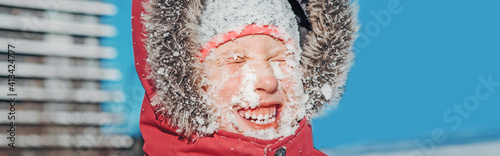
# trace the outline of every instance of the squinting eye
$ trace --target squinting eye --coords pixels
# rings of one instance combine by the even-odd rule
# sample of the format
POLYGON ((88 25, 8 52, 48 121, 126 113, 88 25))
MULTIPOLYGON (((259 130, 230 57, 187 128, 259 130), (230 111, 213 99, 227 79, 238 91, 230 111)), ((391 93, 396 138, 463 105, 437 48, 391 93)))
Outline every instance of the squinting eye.
POLYGON ((269 61, 276 62, 285 62, 287 60, 283 59, 272 59, 269 61))
POLYGON ((233 55, 235 56, 228 57, 225 59, 226 63, 230 64, 233 63, 242 63, 246 61, 245 57, 240 55, 233 55))
POLYGON ((273 58, 269 60, 272 62, 284 62, 287 60, 283 57, 276 57, 278 58, 273 58))
POLYGON ((270 59, 271 62, 286 62, 287 59, 290 59, 290 55, 294 55, 292 54, 282 54, 278 55, 270 59))
POLYGON ((240 56, 239 56, 235 58, 233 58, 235 64, 236 63, 241 63, 245 62, 245 58, 240 56))

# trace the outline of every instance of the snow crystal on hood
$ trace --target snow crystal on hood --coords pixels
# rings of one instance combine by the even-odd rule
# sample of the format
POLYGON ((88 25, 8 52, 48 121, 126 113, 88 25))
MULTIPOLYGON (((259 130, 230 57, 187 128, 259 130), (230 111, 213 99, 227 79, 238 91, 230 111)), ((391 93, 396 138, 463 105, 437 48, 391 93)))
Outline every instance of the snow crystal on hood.
POLYGON ((324 95, 326 100, 330 100, 333 95, 333 89, 329 86, 331 85, 325 84, 321 89, 322 94, 324 95))

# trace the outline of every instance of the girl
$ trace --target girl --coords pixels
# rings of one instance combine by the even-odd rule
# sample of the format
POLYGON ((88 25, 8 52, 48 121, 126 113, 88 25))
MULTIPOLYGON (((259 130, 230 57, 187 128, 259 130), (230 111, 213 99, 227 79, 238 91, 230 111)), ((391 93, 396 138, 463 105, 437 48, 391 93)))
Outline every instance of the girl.
POLYGON ((336 104, 340 99, 353 58, 352 46, 358 29, 356 21, 356 8, 347 0, 300 1, 288 0, 152 0, 133 0, 132 20, 136 68, 146 92, 142 107, 140 126, 145 141, 143 149, 147 155, 325 155, 313 147, 310 119, 322 111, 329 104, 336 104))

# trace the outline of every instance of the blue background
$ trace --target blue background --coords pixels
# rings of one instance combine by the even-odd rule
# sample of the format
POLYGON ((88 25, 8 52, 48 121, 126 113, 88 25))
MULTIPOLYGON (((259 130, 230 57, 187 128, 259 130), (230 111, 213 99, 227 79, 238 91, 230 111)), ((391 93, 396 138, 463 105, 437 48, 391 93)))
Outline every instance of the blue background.
MULTIPOLYGON (((500 87, 488 98, 480 101, 477 110, 470 112, 470 117, 462 119, 462 124, 456 129, 451 128, 455 122, 444 121, 443 115, 446 110, 453 108, 453 103, 462 104, 467 97, 474 95, 476 87, 482 84, 477 78, 492 76, 493 81, 500 82, 500 55, 499 50, 500 22, 498 18, 500 1, 443 1, 421 0, 360 0, 359 18, 362 25, 359 38, 356 44, 356 60, 349 76, 345 94, 337 109, 332 109, 326 116, 313 120, 314 143, 317 148, 322 149, 361 144, 415 139, 429 137, 433 129, 442 128, 450 136, 461 136, 451 134, 473 134, 498 130, 500 123, 500 87), (384 17, 385 21, 379 22, 371 12, 379 13, 388 11, 388 4, 399 2, 400 12, 392 13, 390 20, 384 17)), ((122 88, 127 97, 122 109, 129 112, 129 122, 125 127, 128 134, 140 136, 138 125, 139 110, 144 92, 135 72, 131 36, 130 15, 131 1, 117 1, 105 0, 118 6, 118 12, 115 16, 102 18, 106 23, 115 25, 118 30, 117 36, 103 41, 104 45, 113 46, 118 50, 119 54, 117 59, 104 65, 120 68, 124 76, 123 80, 117 83, 125 84, 122 88)), ((108 84, 112 88, 116 85, 108 84)))
POLYGON ((104 2, 114 4, 118 10, 114 16, 105 16, 101 17, 102 24, 103 23, 115 26, 117 30, 117 34, 113 37, 101 39, 101 44, 108 46, 113 47, 117 50, 118 54, 116 58, 112 60, 104 60, 102 64, 106 67, 112 67, 120 70, 123 76, 121 80, 114 82, 103 82, 103 88, 113 90, 122 90, 124 94, 124 101, 115 103, 105 103, 102 105, 102 109, 109 112, 119 112, 125 114, 125 123, 121 125, 112 125, 103 127, 103 132, 108 133, 115 134, 117 133, 128 134, 134 137, 141 137, 139 126, 139 122, 140 110, 145 91, 141 84, 135 69, 134 60, 132 39, 131 16, 131 1, 101 0, 104 2))
POLYGON ((475 94, 476 87, 481 84, 477 77, 487 78, 491 74, 493 81, 500 82, 500 46, 499 41, 500 29, 499 10, 500 1, 461 1, 403 0, 398 1, 402 10, 399 14, 391 14, 391 19, 385 27, 372 15, 370 11, 378 12, 388 9, 388 5, 391 0, 360 0, 359 18, 362 25, 359 38, 356 44, 357 57, 348 79, 345 93, 336 110, 330 111, 328 116, 313 120, 313 136, 315 146, 320 149, 351 145, 355 146, 360 144, 414 139, 430 137, 432 131, 440 127, 451 137, 465 134, 474 136, 475 134, 498 130, 500 126, 500 87, 496 88, 489 98, 480 101, 478 109, 469 113, 470 117, 462 119, 462 124, 456 129, 451 128, 456 122, 448 122, 443 119, 444 112, 448 109, 452 109, 455 103, 462 104, 467 97, 475 94), (381 26, 378 32, 375 27, 373 23, 377 23, 381 26))

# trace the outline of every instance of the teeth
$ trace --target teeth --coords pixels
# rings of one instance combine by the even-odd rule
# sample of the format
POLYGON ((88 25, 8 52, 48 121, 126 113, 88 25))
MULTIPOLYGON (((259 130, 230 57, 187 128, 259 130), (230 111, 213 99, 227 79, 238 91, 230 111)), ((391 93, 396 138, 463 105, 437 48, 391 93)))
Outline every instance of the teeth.
POLYGON ((260 120, 257 120, 256 123, 258 124, 262 124, 264 123, 260 120))
POLYGON ((260 108, 254 109, 252 109, 240 111, 237 113, 242 117, 253 123, 258 124, 267 124, 272 123, 276 121, 276 107, 272 107, 274 108, 270 108, 258 109, 260 108))
POLYGON ((259 114, 257 117, 257 120, 260 120, 264 119, 262 115, 263 114, 259 114))
POLYGON ((276 121, 276 118, 274 117, 267 119, 250 120, 248 121, 258 124, 268 124, 273 122, 276 121))
POLYGON ((271 120, 267 119, 263 121, 263 124, 268 124, 270 121, 271 120))
POLYGON ((247 119, 250 119, 251 116, 249 111, 246 112, 244 117, 247 119))

